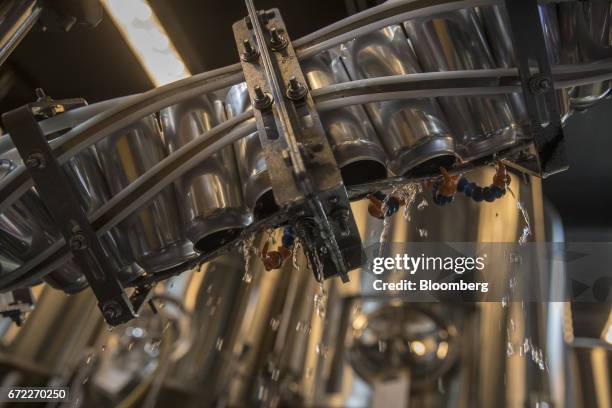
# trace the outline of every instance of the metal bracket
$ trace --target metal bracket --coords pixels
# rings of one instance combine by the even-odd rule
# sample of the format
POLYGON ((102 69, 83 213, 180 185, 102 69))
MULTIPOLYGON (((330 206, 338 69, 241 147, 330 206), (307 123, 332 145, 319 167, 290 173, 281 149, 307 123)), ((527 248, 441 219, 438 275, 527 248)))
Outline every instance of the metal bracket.
POLYGON ((509 19, 514 51, 521 81, 523 97, 529 117, 533 139, 532 155, 535 159, 535 163, 530 163, 528 159, 523 163, 514 163, 520 170, 543 177, 568 169, 564 137, 558 105, 554 88, 551 70, 537 0, 504 0, 509 19))
POLYGON ((283 21, 277 8, 260 13, 255 9, 252 0, 246 0, 249 16, 233 25, 235 39, 241 55, 241 63, 252 100, 260 139, 265 154, 268 172, 277 204, 288 212, 318 279, 339 275, 344 281, 348 280, 348 271, 361 266, 363 248, 350 207, 350 202, 334 157, 311 96, 283 21))
POLYGON ((150 287, 136 289, 130 299, 117 278, 83 209, 80 204, 76 193, 54 155, 44 135, 39 126, 34 112, 40 112, 40 103, 32 103, 16 109, 3 115, 2 120, 33 180, 38 194, 49 210, 56 224, 73 254, 74 258, 87 280, 99 302, 98 304, 107 322, 111 325, 121 324, 137 316, 137 312, 145 301, 150 287))

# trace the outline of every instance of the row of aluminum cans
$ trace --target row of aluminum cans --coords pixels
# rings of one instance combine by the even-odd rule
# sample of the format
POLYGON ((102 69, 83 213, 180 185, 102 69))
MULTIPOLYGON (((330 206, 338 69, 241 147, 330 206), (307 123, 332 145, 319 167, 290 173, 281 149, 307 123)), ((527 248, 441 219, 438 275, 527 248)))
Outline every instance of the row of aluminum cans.
MULTIPOLYGON (((321 113, 321 119, 346 186, 385 178, 391 175, 408 175, 471 160, 506 148, 525 136, 527 117, 520 94, 438 97, 378 102, 342 108, 321 113)), ((125 283, 146 272, 154 273, 176 265, 200 253, 213 251, 239 235, 250 223, 277 211, 259 138, 255 132, 220 151, 166 188, 150 202, 103 236, 102 244, 118 275, 125 283)), ((504 9, 496 6, 477 9, 465 9, 413 20, 368 34, 302 62, 302 68, 312 90, 351 80, 425 72, 515 67, 515 59, 504 9)), ((157 114, 146 117, 78 154, 65 165, 65 171, 77 190, 84 210, 90 214, 165 157, 225 120, 252 108, 246 85, 242 83, 214 95, 205 95, 168 107, 157 114)), ((610 29, 611 0, 590 1, 541 6, 541 15, 550 61, 554 64, 589 62, 598 58, 610 47, 612 36, 610 29)), ((0 275, 9 274, 60 237, 51 216, 32 188, 10 208, 0 215, 0 275)), ((570 114, 570 100, 575 106, 587 107, 599 101, 609 92, 610 83, 606 82, 557 92, 562 117, 570 114)), ((87 281, 71 261, 44 278, 48 283, 70 294, 87 287, 87 281)), ((0 155, 0 181, 22 162, 13 149, 0 155)))

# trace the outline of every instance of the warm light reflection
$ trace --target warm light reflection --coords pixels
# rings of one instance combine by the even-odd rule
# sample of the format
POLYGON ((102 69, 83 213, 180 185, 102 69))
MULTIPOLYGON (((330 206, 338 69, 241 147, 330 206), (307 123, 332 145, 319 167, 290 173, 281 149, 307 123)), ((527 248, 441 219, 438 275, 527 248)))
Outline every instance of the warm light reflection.
POLYGON ((609 315, 608 320, 606 324, 602 333, 602 337, 607 343, 612 344, 612 309, 609 315))
POLYGON ((422 356, 425 354, 426 350, 425 344, 421 341, 415 340, 416 341, 412 341, 410 345, 412 352, 418 356, 422 356))
POLYGON ((101 0, 106 10, 113 19, 125 39, 143 66, 148 75, 156 87, 187 77, 190 73, 184 63, 155 14, 145 0, 101 0))

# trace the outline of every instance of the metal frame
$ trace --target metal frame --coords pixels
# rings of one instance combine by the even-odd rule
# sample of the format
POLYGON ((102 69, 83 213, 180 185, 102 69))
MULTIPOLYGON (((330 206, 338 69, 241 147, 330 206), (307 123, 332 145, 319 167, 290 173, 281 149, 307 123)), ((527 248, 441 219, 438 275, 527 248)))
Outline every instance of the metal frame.
POLYGON ((555 94, 550 62, 548 60, 546 45, 537 0, 504 0, 505 5, 509 20, 514 50, 521 80, 522 92, 530 122, 530 132, 533 136, 535 164, 529 159, 523 163, 515 163, 518 168, 524 171, 544 177, 567 169, 568 165, 563 132, 557 99, 555 94))
POLYGON ((26 105, 4 114, 2 118, 4 124, 11 134, 12 139, 34 181, 37 192, 49 210, 57 226, 68 243, 73 256, 97 298, 99 307, 108 324, 115 325, 128 321, 137 316, 138 311, 146 299, 150 287, 138 288, 130 299, 115 274, 93 228, 90 224, 70 181, 54 155, 36 119, 35 112, 41 113, 41 102, 26 105))
POLYGON ((246 0, 248 18, 234 23, 233 28, 237 45, 245 48, 241 59, 245 78, 253 103, 259 136, 264 151, 273 193, 278 206, 290 214, 290 221, 295 227, 318 280, 339 275, 343 281, 348 281, 348 271, 361 266, 363 249, 357 228, 350 207, 350 202, 336 162, 305 79, 278 9, 257 12, 252 0, 246 0))
MULTIPOLYGON (((361 81, 324 88, 312 92, 317 110, 321 111, 337 107, 383 100, 418 97, 424 93, 439 95, 455 94, 472 95, 523 91, 529 104, 556 104, 553 92, 538 90, 538 82, 543 76, 536 76, 537 81, 532 79, 534 72, 554 80, 551 89, 612 79, 612 60, 569 67, 557 66, 551 70, 542 48, 543 41, 533 44, 534 37, 523 32, 527 25, 521 16, 518 34, 514 39, 518 57, 523 63, 518 70, 491 70, 418 74, 361 81), (535 56, 538 66, 533 68, 523 62, 535 56), (528 44, 529 51, 521 51, 519 44, 528 44)), ((197 75, 139 95, 135 95, 73 129, 62 137, 49 143, 59 165, 90 145, 143 116, 196 95, 224 88, 245 79, 239 63, 227 67, 197 75)), ((239 125, 253 115, 248 113, 213 129, 161 162, 142 176, 89 218, 93 228, 100 235, 114 226, 164 187, 219 149, 252 132, 253 128, 247 125, 228 132, 232 126, 239 125)), ((338 35, 352 35, 372 31, 382 26, 396 23, 417 13, 429 14, 466 7, 468 3, 474 5, 497 4, 501 1, 455 1, 451 0, 427 1, 398 0, 366 11, 325 28, 294 42, 298 59, 307 56, 314 46, 323 50, 343 41, 338 35), (417 10, 416 5, 425 7, 417 10)), ((27 262, 11 274, 0 279, 1 290, 8 290, 32 283, 69 258, 69 251, 62 241, 58 241, 34 259, 27 262)), ((545 176, 563 168, 562 153, 562 134, 556 124, 541 132, 538 127, 534 138, 535 152, 545 170, 539 173, 545 176)), ((13 203, 34 184, 22 166, 0 183, 0 212, 13 203)), ((527 145, 520 145, 491 157, 484 157, 469 165, 457 167, 454 171, 466 171, 495 159, 506 158, 512 162, 518 162, 519 153, 526 150, 527 145)), ((218 252, 155 275, 150 275, 136 281, 135 285, 148 284, 164 279, 215 256, 218 252)), ((349 195, 351 199, 361 198, 367 192, 415 180, 397 178, 352 188, 349 195)), ((506 0, 513 12, 513 27, 517 27, 519 7, 530 7, 530 21, 534 21, 537 1, 529 0, 526 5, 512 4, 521 2, 506 0)), ((250 233, 263 226, 274 226, 284 222, 282 216, 276 216, 247 228, 250 233)), ((529 30, 541 34, 539 19, 529 30)), ((522 170, 538 173, 538 167, 523 166, 522 170)))

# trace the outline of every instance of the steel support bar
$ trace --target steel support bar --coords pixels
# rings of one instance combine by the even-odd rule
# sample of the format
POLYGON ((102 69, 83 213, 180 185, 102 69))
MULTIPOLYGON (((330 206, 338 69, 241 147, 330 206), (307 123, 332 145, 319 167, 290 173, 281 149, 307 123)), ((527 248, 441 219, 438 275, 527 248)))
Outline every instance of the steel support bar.
POLYGON ((361 265, 363 248, 350 207, 350 202, 330 146, 282 19, 277 9, 259 12, 255 9, 252 0, 246 0, 249 17, 233 24, 234 34, 240 53, 244 73, 252 100, 261 143, 265 154, 269 177, 277 204, 288 213, 318 280, 338 275, 346 282, 348 271, 361 265))
POLYGON ((36 104, 29 104, 4 114, 2 118, 5 126, 10 133, 13 141, 32 177, 38 194, 49 210, 56 224, 70 248, 76 262, 85 276, 98 300, 98 304, 107 322, 112 325, 123 323, 135 317, 146 296, 147 289, 135 290, 132 302, 117 278, 99 241, 94 230, 90 224, 73 187, 54 155, 32 112, 36 104))
POLYGON ((534 154, 537 161, 536 168, 528 167, 522 168, 522 163, 517 163, 518 167, 530 173, 536 172, 543 177, 565 170, 568 166, 566 156, 564 137, 556 94, 541 21, 538 0, 505 0, 505 5, 509 19, 515 57, 521 80, 526 109, 530 122, 530 132, 533 136, 534 148, 534 154))

